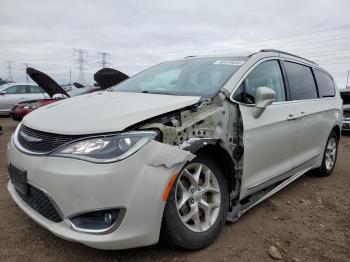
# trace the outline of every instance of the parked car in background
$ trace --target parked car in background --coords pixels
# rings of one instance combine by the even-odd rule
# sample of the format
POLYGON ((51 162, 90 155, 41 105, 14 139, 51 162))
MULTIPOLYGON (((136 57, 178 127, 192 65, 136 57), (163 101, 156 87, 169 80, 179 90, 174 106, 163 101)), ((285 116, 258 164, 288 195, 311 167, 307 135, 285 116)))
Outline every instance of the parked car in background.
MULTIPOLYGON (((243 53, 239 56, 193 57, 163 63, 152 67, 110 88, 108 92, 100 92, 65 100, 38 110, 26 116, 16 130, 8 144, 7 151, 10 179, 7 189, 16 203, 33 220, 59 237, 101 249, 123 249, 155 244, 161 239, 176 247, 194 250, 206 247, 216 239, 227 221, 234 222, 248 210, 288 185, 310 170, 319 176, 330 176, 336 164, 342 120, 342 102, 332 76, 316 63, 292 54, 276 50, 262 50, 256 53, 243 53)), ((237 235, 233 238, 239 242, 241 237, 237 235)), ((314 188, 310 188, 310 194, 314 194, 314 188)), ((19 213, 17 220, 24 219, 19 213)))
POLYGON ((343 117, 342 130, 346 131, 350 131, 350 90, 346 90, 348 91, 341 91, 340 93, 343 100, 343 117))
POLYGON ((69 97, 68 93, 56 82, 50 77, 42 72, 30 67, 28 67, 26 71, 30 78, 40 86, 40 88, 46 92, 47 96, 45 99, 33 99, 25 101, 18 103, 12 107, 11 111, 11 115, 13 119, 19 121, 27 114, 33 111, 42 106, 50 104, 58 100, 69 97))
POLYGON ((0 115, 10 115, 11 110, 13 106, 21 102, 30 100, 45 99, 50 97, 42 88, 38 86, 33 84, 23 83, 9 83, 0 86, 0 115))
POLYGON ((18 103, 12 108, 11 113, 12 118, 17 121, 21 121, 25 115, 41 107, 58 101, 59 100, 67 98, 90 93, 103 90, 125 79, 127 76, 123 73, 117 70, 111 69, 98 71, 95 75, 103 87, 85 87, 78 83, 74 83, 75 89, 68 92, 63 88, 55 81, 50 77, 44 73, 37 70, 33 68, 27 68, 27 73, 31 78, 34 81, 48 94, 49 98, 43 99, 26 101, 18 103), (108 76, 106 76, 106 72, 108 72, 108 76))
POLYGON ((98 91, 103 90, 98 87, 85 87, 83 88, 75 89, 68 92, 69 96, 72 97, 80 95, 82 95, 98 91))
POLYGON ((65 85, 61 87, 67 92, 77 89, 83 88, 87 87, 79 83, 76 82, 71 85, 65 85))

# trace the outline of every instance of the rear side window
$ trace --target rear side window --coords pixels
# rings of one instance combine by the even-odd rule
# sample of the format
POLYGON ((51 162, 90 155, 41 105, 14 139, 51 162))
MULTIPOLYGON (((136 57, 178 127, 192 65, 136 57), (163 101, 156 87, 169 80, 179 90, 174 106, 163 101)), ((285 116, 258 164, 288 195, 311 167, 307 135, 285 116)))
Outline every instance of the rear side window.
POLYGON ((334 83, 330 76, 327 74, 319 70, 315 69, 314 68, 314 72, 318 88, 319 92, 319 96, 322 98, 323 97, 331 97, 335 96, 335 88, 334 83))
POLYGON ((291 95, 291 100, 300 100, 313 99, 318 98, 315 82, 313 77, 312 72, 310 67, 295 63, 286 61, 284 62, 288 81, 291 95))

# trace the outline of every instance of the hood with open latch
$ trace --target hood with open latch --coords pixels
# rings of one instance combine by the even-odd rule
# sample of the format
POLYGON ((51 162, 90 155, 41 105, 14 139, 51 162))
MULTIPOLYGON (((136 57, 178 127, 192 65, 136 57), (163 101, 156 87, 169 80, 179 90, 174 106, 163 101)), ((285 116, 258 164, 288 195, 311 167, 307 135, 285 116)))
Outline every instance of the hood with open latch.
POLYGON ((27 74, 31 77, 31 79, 39 85, 51 98, 56 94, 61 94, 67 97, 70 97, 68 93, 55 81, 49 76, 42 72, 33 68, 29 67, 26 70, 27 74))
POLYGON ((110 68, 103 68, 95 73, 94 75, 94 79, 100 87, 102 89, 106 89, 115 85, 123 81, 128 78, 130 77, 120 71, 110 68))

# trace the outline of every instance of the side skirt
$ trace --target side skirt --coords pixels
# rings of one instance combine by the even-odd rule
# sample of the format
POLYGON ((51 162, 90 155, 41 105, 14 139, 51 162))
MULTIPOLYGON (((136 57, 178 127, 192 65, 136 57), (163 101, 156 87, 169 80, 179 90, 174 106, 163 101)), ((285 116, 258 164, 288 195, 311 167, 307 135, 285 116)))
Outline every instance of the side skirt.
POLYGON ((279 191, 313 168, 317 162, 317 160, 320 155, 318 154, 310 159, 291 170, 292 176, 283 181, 268 187, 263 190, 256 193, 248 197, 242 201, 237 202, 237 204, 232 207, 232 211, 229 212, 227 216, 226 221, 230 222, 234 222, 238 220, 243 214, 253 207, 266 199, 279 191))

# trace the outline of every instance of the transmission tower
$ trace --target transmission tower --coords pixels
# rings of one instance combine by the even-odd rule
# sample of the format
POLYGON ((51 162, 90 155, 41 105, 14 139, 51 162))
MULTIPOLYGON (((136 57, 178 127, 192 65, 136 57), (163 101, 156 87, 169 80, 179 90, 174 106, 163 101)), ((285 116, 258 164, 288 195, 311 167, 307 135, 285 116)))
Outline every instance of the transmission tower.
POLYGON ((13 81, 12 70, 13 61, 6 61, 7 65, 8 79, 9 81, 13 81))
POLYGON ((84 75, 84 71, 88 69, 85 66, 85 65, 87 61, 88 52, 87 50, 79 49, 73 49, 74 55, 77 54, 76 63, 78 64, 79 78, 79 82, 81 83, 85 83, 84 75))
POLYGON ((30 63, 23 63, 23 64, 25 67, 25 77, 26 83, 29 83, 29 77, 27 73, 26 74, 26 69, 29 67, 30 63))
POLYGON ((107 60, 110 56, 110 54, 105 52, 99 52, 97 53, 101 56, 101 60, 97 61, 96 63, 102 66, 102 68, 106 68, 108 64, 109 65, 112 64, 107 61, 107 60))

